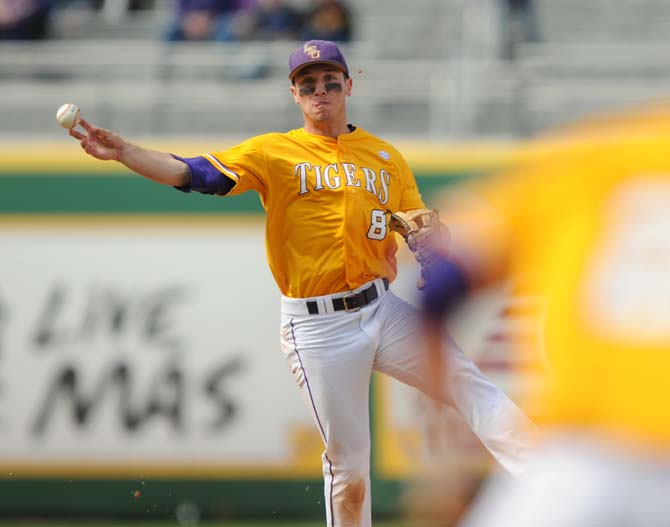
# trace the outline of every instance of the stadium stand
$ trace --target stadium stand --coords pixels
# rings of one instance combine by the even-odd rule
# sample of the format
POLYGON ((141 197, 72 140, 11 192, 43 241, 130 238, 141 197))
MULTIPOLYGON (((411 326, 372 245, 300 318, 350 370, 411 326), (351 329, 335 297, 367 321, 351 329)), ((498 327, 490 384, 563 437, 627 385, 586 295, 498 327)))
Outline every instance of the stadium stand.
MULTIPOLYGON (((355 22, 353 42, 344 45, 353 74, 356 93, 350 104, 351 118, 384 135, 463 139, 482 136, 500 137, 523 136, 592 112, 665 97, 670 87, 669 52, 670 7, 666 0, 535 0, 541 37, 539 42, 518 42, 514 61, 501 59, 500 0, 413 0, 368 0, 351 4, 355 22)), ((0 134, 42 133, 52 127, 54 110, 65 101, 77 102, 88 117, 103 125, 138 135, 149 134, 249 135, 267 130, 284 130, 295 126, 299 118, 287 93, 286 58, 296 42, 188 43, 164 43, 161 37, 172 11, 169 0, 156 0, 153 9, 122 13, 68 6, 54 11, 53 38, 46 42, 0 43, 0 110, 5 117, 0 122, 0 134)))

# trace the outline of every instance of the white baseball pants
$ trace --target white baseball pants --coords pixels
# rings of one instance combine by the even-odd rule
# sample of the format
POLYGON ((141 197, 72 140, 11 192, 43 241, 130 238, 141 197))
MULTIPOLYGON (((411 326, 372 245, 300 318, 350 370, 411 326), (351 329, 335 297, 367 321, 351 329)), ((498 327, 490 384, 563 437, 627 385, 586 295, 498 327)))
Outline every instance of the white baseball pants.
MULTIPOLYGON (((420 332, 421 312, 386 289, 380 278, 354 291, 362 290, 374 283, 380 297, 358 311, 333 311, 332 298, 343 296, 339 294, 309 299, 318 304, 320 313, 309 315, 305 299, 282 297, 281 339, 283 352, 313 414, 325 445, 325 450, 322 454, 327 522, 327 527, 371 527, 370 476, 369 383, 374 369, 424 392, 428 390, 426 354, 422 348, 424 340, 420 332)), ((505 468, 515 475, 524 471, 532 450, 532 439, 527 432, 534 427, 520 409, 479 371, 447 337, 445 344, 445 385, 441 400, 457 409, 486 447, 505 468)))

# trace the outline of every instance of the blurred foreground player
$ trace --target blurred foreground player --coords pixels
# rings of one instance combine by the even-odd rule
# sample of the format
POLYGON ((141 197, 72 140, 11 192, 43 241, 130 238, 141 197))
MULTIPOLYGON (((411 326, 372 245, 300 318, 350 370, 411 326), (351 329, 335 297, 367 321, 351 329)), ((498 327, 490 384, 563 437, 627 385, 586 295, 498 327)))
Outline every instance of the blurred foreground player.
POLYGON ((658 526, 670 523, 670 390, 667 383, 670 376, 670 134, 613 137, 590 144, 575 142, 522 169, 447 195, 440 207, 453 235, 451 246, 435 280, 428 284, 424 300, 431 316, 429 338, 434 335, 443 316, 469 291, 507 276, 516 278, 524 294, 543 299, 543 350, 521 347, 518 351, 524 363, 536 366, 525 372, 529 379, 540 379, 536 421, 543 432, 538 456, 529 473, 523 479, 491 478, 463 521, 462 526, 566 527, 589 526, 658 526))
POLYGON ((266 242, 269 265, 282 294, 281 345, 285 356, 311 410, 326 447, 322 457, 328 527, 367 527, 371 526, 369 388, 372 370, 380 371, 429 394, 457 409, 489 450, 511 473, 523 473, 532 444, 532 424, 507 396, 480 373, 447 336, 440 354, 450 373, 445 384, 431 392, 421 344, 420 312, 387 289, 396 276, 396 241, 388 223, 388 211, 407 212, 425 208, 412 173, 400 153, 389 144, 346 121, 346 99, 353 92, 347 64, 337 45, 327 41, 310 41, 298 47, 289 58, 290 92, 303 113, 304 127, 285 133, 272 133, 253 137, 230 149, 186 159, 129 144, 118 135, 81 120, 86 132, 70 131, 87 153, 98 159, 117 160, 144 177, 183 190, 219 195, 235 195, 250 190, 258 192, 267 214, 266 242))

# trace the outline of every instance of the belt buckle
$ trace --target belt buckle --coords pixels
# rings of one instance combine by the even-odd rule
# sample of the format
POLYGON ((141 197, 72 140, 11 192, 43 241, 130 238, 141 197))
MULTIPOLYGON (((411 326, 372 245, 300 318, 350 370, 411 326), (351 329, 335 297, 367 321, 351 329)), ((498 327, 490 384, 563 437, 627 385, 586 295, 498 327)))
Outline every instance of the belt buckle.
POLYGON ((354 312, 360 310, 362 306, 361 305, 349 307, 348 300, 350 299, 354 300, 358 298, 358 294, 353 294, 342 297, 342 300, 344 305, 345 311, 350 312, 354 312))

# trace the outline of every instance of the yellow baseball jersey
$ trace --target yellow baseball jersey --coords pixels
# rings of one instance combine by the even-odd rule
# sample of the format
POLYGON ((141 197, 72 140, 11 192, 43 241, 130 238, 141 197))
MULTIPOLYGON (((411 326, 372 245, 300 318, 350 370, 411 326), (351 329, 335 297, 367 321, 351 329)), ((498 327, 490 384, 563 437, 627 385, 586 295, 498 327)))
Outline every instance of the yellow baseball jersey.
POLYGON ((565 425, 589 426, 666 441, 670 439, 670 207, 670 135, 624 139, 561 151, 519 173, 503 176, 478 188, 478 195, 486 197, 488 225, 478 242, 484 245, 513 247, 498 264, 512 269, 521 277, 525 295, 540 295, 545 300, 544 333, 545 356, 530 363, 547 366, 539 372, 543 380, 539 408, 538 420, 565 425))
POLYGON ((387 227, 387 211, 407 210, 424 207, 413 175, 400 153, 392 146, 360 128, 356 128, 352 132, 340 135, 337 139, 309 133, 303 129, 257 136, 225 151, 205 154, 205 158, 217 169, 235 182, 231 195, 253 190, 257 192, 267 213, 266 230, 266 250, 270 269, 282 293, 287 296, 300 298, 324 295, 354 289, 375 278, 385 277, 392 281, 396 275, 396 239, 387 227))

